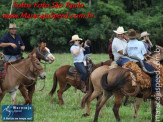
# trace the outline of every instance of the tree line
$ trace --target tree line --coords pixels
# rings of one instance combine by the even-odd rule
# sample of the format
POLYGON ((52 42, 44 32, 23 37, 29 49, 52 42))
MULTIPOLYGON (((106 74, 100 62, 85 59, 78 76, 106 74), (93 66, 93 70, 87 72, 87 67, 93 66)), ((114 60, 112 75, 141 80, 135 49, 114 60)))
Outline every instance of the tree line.
MULTIPOLYGON (((0 37, 2 37, 6 32, 7 34, 9 22, 14 22, 20 27, 17 31, 21 36, 26 46, 26 50, 30 51, 40 42, 46 42, 48 46, 52 52, 58 52, 60 53, 65 52, 69 52, 70 46, 69 42, 71 39, 72 35, 77 34, 84 40, 89 39, 92 41, 91 49, 93 53, 107 53, 107 50, 110 38, 113 33, 113 30, 116 30, 118 26, 123 26, 125 30, 131 29, 132 28, 136 30, 140 33, 143 31, 147 31, 151 34, 150 37, 151 40, 154 45, 157 44, 163 46, 162 40, 163 36, 162 34, 163 26, 163 2, 160 0, 58 0, 57 2, 65 4, 65 3, 69 2, 73 4, 78 4, 79 2, 85 5, 81 8, 71 8, 66 7, 58 8, 31 8, 13 8, 12 14, 21 14, 22 12, 32 14, 40 14, 51 13, 53 12, 57 14, 65 14, 68 12, 71 14, 83 14, 87 15, 90 12, 95 15, 91 19, 85 18, 76 18, 74 19, 70 18, 66 19, 62 18, 53 20, 54 19, 44 19, 46 20, 38 19, 28 19, 24 18, 18 19, 4 19, 2 14, 9 14, 11 3, 11 1, 1 0, 0 3, 0 37)), ((28 1, 20 0, 15 1, 19 3, 25 2, 26 3, 33 4, 36 2, 42 3, 45 2, 51 4, 56 1, 53 0, 32 0, 28 1)))

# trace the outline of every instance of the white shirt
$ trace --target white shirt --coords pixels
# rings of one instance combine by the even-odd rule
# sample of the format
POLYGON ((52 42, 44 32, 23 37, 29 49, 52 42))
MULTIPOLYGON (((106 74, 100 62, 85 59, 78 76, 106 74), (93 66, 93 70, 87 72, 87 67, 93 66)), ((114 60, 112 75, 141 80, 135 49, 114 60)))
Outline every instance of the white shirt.
POLYGON ((114 60, 117 61, 120 57, 124 58, 128 58, 127 56, 121 55, 123 54, 117 53, 121 50, 124 50, 125 49, 127 45, 127 41, 124 39, 121 40, 115 37, 112 44, 112 52, 114 56, 114 60))
MULTIPOLYGON (((84 54, 82 49, 81 47, 80 51, 77 56, 76 56, 72 54, 74 59, 74 63, 78 63, 83 62, 84 56, 84 54)), ((72 45, 70 49, 71 54, 73 50, 78 50, 79 48, 79 46, 77 45, 72 45)))
MULTIPOLYGON (((144 54, 146 54, 147 53, 144 45, 142 41, 139 41, 136 39, 132 40, 130 40, 127 47, 125 48, 123 52, 124 54, 128 54, 128 56, 131 56, 141 58, 139 59, 144 60, 144 54)), ((129 60, 139 62, 137 60, 131 59, 129 60)))

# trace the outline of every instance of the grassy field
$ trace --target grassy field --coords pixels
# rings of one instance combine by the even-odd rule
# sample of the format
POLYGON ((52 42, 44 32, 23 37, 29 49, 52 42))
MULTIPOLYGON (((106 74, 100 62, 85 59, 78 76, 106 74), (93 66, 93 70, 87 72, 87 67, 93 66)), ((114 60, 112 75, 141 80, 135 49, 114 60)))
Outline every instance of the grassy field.
MULTIPOLYGON (((37 82, 36 91, 34 94, 33 100, 34 112, 34 122, 89 122, 93 121, 94 117, 96 102, 96 100, 93 101, 91 105, 91 115, 88 117, 84 118, 80 117, 87 111, 85 109, 81 109, 80 106, 81 101, 85 94, 78 90, 75 94, 74 89, 73 87, 72 87, 66 91, 63 95, 63 100, 64 98, 65 105, 59 107, 59 103, 58 98, 56 92, 54 93, 53 97, 48 96, 48 94, 52 87, 53 81, 52 82, 53 76, 53 74, 56 69, 63 65, 73 65, 73 62, 71 54, 54 54, 56 58, 55 62, 52 65, 48 64, 47 67, 46 71, 47 75, 46 81, 46 85, 43 91, 39 91, 37 90, 43 86, 43 81, 39 80, 37 82)), ((121 106, 120 111, 121 122, 150 122, 151 120, 151 112, 150 105, 149 101, 145 102, 142 102, 141 106, 138 113, 138 117, 135 119, 134 117, 133 119, 134 107, 133 101, 136 99, 132 98, 131 97, 130 102, 131 103, 126 106, 121 106)), ((113 97, 107 101, 107 107, 104 107, 104 116, 103 118, 99 117, 99 122, 116 122, 112 109, 114 103, 114 99, 113 97)), ((94 63, 97 63, 103 61, 108 60, 108 55, 106 54, 92 54, 91 57, 94 63)), ((1 105, 8 105, 12 104, 10 95, 8 93, 4 98, 1 103, 1 105)), ((17 93, 17 100, 18 104, 23 104, 24 100, 19 91, 17 93)), ((162 117, 161 118, 163 122, 163 107, 160 108, 162 117)), ((1 113, 2 116, 2 110, 0 113, 1 113)))

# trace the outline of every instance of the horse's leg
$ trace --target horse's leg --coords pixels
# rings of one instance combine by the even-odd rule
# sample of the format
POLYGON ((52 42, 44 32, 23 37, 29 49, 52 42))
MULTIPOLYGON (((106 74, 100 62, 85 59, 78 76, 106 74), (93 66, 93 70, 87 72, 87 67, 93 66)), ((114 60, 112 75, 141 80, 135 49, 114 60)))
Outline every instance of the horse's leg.
POLYGON ((30 100, 28 96, 27 90, 25 86, 20 84, 19 89, 21 93, 25 100, 24 105, 25 105, 29 104, 30 100))
POLYGON ((156 109, 156 104, 154 99, 151 99, 151 106, 152 118, 152 122, 155 122, 156 109))
POLYGON ((135 111, 134 118, 138 117, 137 116, 138 110, 140 106, 142 99, 143 98, 136 98, 135 109, 135 111))
MULTIPOLYGON (((101 118, 102 117, 104 116, 103 110, 103 106, 100 111, 101 118)), ((97 97, 97 101, 103 96, 101 95, 100 95, 97 97)))
POLYGON ((64 90, 64 92, 70 88, 72 86, 69 84, 67 84, 64 90))
POLYGON ((127 96, 125 97, 124 106, 126 106, 129 98, 129 96, 127 96))
POLYGON ((28 95, 30 100, 29 104, 32 104, 32 99, 35 89, 35 83, 29 87, 28 90, 28 95))
POLYGON ((16 95, 17 90, 14 91, 10 93, 12 99, 13 105, 16 105, 17 104, 16 97, 17 93, 16 95))
POLYGON ((117 120, 120 121, 119 110, 120 105, 121 106, 124 95, 118 92, 114 94, 115 98, 115 103, 113 109, 114 114, 117 120))
POLYGON ((112 93, 107 93, 109 92, 104 91, 103 95, 99 100, 96 105, 96 110, 94 118, 94 122, 97 122, 98 120, 99 113, 101 109, 106 102, 112 95, 112 93))
POLYGON ((66 89, 67 84, 63 83, 62 84, 59 82, 60 89, 57 91, 59 101, 59 105, 63 105, 64 103, 62 96, 63 93, 66 89))
POLYGON ((84 116, 89 116, 90 114, 90 105, 91 101, 98 97, 100 94, 100 92, 98 91, 93 91, 93 92, 89 98, 88 97, 87 104, 87 110, 85 114, 82 115, 84 116))

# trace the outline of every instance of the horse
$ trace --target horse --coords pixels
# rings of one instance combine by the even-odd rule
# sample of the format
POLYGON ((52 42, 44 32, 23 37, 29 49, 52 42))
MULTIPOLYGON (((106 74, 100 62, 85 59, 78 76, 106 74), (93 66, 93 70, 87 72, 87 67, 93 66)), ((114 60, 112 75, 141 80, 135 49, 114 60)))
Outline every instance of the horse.
POLYGON ((29 55, 28 58, 22 59, 23 60, 18 60, 14 62, 10 63, 8 63, 7 67, 7 71, 6 75, 4 79, 0 79, 2 80, 1 83, 2 93, 0 93, 0 102, 1 102, 6 93, 10 93, 12 98, 13 104, 16 104, 16 92, 19 86, 19 85, 23 79, 27 78, 31 80, 32 80, 32 78, 27 76, 27 74, 29 71, 33 71, 33 70, 38 73, 41 79, 45 79, 46 78, 46 74, 43 69, 38 59, 37 59, 35 54, 31 55, 29 55))
MULTIPOLYGON (((102 79, 103 74, 107 73, 108 70, 114 68, 118 67, 116 66, 118 65, 114 62, 112 62, 110 66, 108 65, 104 65, 99 67, 92 72, 90 76, 89 83, 89 90, 82 100, 81 104, 81 108, 84 108, 86 103, 87 103, 87 109, 86 113, 82 115, 83 117, 91 115, 90 114, 90 105, 91 101, 95 99, 96 97, 98 101, 99 98, 101 94, 102 96, 102 91, 103 91, 102 87, 100 83, 101 77, 102 79)), ((103 116, 103 112, 101 109, 101 116, 103 116)))
MULTIPOLYGON (((101 83, 103 90, 103 95, 96 105, 96 110, 94 118, 94 122, 95 122, 98 120, 98 116, 101 109, 108 99, 114 94, 115 98, 115 103, 113 109, 114 114, 116 119, 119 121, 120 121, 119 112, 119 108, 121 105, 123 97, 126 96, 138 97, 140 98, 144 97, 148 99, 151 99, 152 120, 153 122, 155 121, 155 117, 156 109, 155 99, 151 97, 151 88, 147 88, 143 90, 140 89, 140 84, 138 84, 135 86, 134 87, 132 83, 133 77, 131 76, 131 72, 133 72, 129 69, 119 68, 115 68, 110 70, 105 74, 103 75, 101 79, 101 83)), ((160 51, 159 53, 155 53, 155 55, 159 56, 158 60, 161 61, 163 60, 163 51, 162 47, 157 47, 161 50, 160 51)), ((163 106, 163 98, 160 98, 160 102, 163 106)), ((163 94, 163 88, 160 88, 161 93, 163 94)), ((148 61, 149 62, 152 60, 148 61)))
MULTIPOLYGON (((81 82, 77 82, 74 80, 70 80, 66 78, 67 73, 68 69, 72 66, 70 65, 66 65, 62 66, 55 70, 57 71, 54 72, 53 79, 53 86, 50 92, 49 93, 50 96, 52 96, 56 90, 57 84, 57 80, 59 83, 59 87, 60 87, 58 91, 57 92, 59 101, 59 105, 63 105, 64 103, 62 96, 64 92, 72 86, 76 87, 77 89, 81 89, 81 82)), ((92 70, 93 70, 98 67, 105 65, 110 65, 112 61, 111 60, 107 60, 107 61, 96 64, 91 64, 93 65, 92 68, 93 66, 92 70)))
MULTIPOLYGON (((34 80, 30 80, 26 78, 24 78, 19 87, 19 89, 21 93, 25 100, 24 104, 26 105, 27 104, 32 104, 32 99, 35 89, 35 87, 37 79, 38 73, 37 73, 34 71, 29 71, 27 74, 28 77, 33 77, 34 80)), ((38 47, 33 49, 34 50, 30 53, 31 55, 36 54, 36 58, 40 61, 41 60, 43 60, 49 63, 50 64, 51 64, 55 61, 55 57, 51 54, 49 49, 46 47, 46 43, 42 42, 43 43, 38 44, 38 47)))

